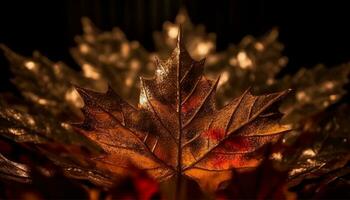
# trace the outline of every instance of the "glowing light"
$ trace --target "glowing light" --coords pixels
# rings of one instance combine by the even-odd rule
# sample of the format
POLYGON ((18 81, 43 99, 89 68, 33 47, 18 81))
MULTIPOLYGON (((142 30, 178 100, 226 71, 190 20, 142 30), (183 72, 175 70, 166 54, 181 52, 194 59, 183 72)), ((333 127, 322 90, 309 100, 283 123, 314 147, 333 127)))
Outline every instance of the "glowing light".
POLYGON ((89 78, 95 79, 99 79, 100 77, 100 75, 98 71, 89 64, 85 63, 82 67, 84 75, 85 76, 89 78))
POLYGON ((196 51, 197 49, 197 51, 200 56, 204 56, 208 54, 211 49, 212 49, 213 45, 211 42, 200 42, 197 46, 196 51))
POLYGON ((317 163, 315 161, 311 159, 307 159, 306 161, 310 164, 314 164, 313 165, 317 163))
POLYGON ((33 126, 34 124, 35 126, 35 121, 32 117, 28 117, 27 120, 28 124, 33 126))
POLYGON ((51 106, 55 104, 53 102, 46 99, 41 98, 35 94, 33 93, 29 93, 31 92, 25 94, 28 98, 37 103, 41 105, 51 105, 51 106))
POLYGON ((71 126, 67 123, 63 122, 59 125, 62 125, 60 126, 66 129, 71 129, 71 126))
POLYGON ((173 25, 169 27, 167 32, 168 36, 169 37, 173 39, 177 38, 179 30, 178 26, 174 25, 173 25))
POLYGON ((78 107, 82 107, 83 105, 83 101, 78 93, 75 89, 72 88, 68 90, 65 94, 65 99, 69 102, 71 102, 74 106, 78 107))
POLYGON ((272 154, 271 157, 273 159, 279 161, 281 161, 283 157, 281 153, 282 152, 276 152, 272 154))
POLYGON ((37 100, 37 104, 38 103, 42 105, 48 105, 49 103, 50 102, 45 99, 40 98, 37 100))
POLYGON ((325 107, 329 106, 330 103, 328 101, 324 101, 323 104, 324 108, 325 107))
POLYGON ((266 85, 271 85, 275 82, 273 78, 268 78, 266 82, 268 84, 266 85))
POLYGON ((238 65, 237 64, 237 59, 234 57, 233 57, 229 60, 229 64, 232 66, 238 65))
POLYGON ((293 169, 290 173, 291 176, 293 176, 302 172, 306 170, 303 168, 296 168, 298 169, 293 169))
POLYGON ((303 91, 299 91, 298 93, 297 91, 296 97, 298 101, 309 101, 310 99, 308 95, 303 91))
POLYGON ((135 59, 132 59, 130 62, 130 66, 132 70, 138 70, 141 66, 139 65, 141 65, 139 60, 135 59))
POLYGON ((24 63, 24 65, 27 69, 31 70, 35 70, 37 66, 36 66, 35 62, 31 61, 28 61, 24 63))
POLYGON ((127 87, 128 87, 132 86, 133 80, 131 77, 127 77, 125 80, 125 83, 127 87))
POLYGON ((299 101, 304 99, 306 95, 305 92, 301 91, 299 92, 298 92, 296 96, 299 101))
POLYGON ((316 152, 312 149, 307 149, 303 151, 302 154, 303 156, 312 157, 316 156, 316 152))
POLYGON ((130 53, 130 45, 129 44, 125 42, 126 43, 122 43, 121 48, 121 55, 124 57, 128 57, 130 53))
POLYGON ((336 101, 338 99, 338 95, 330 95, 329 98, 331 101, 336 101))
POLYGON ((334 88, 335 84, 332 82, 330 81, 328 81, 324 83, 323 86, 326 90, 330 90, 334 88))
POLYGON ((242 51, 237 54, 237 59, 240 67, 244 69, 248 68, 252 66, 252 62, 250 58, 247 56, 246 52, 242 51))
POLYGON ((263 51, 265 47, 264 46, 261 42, 257 42, 256 44, 255 42, 255 48, 259 51, 263 51))
POLYGON ((82 54, 86 54, 90 51, 90 47, 86 44, 81 44, 79 47, 79 49, 82 54))
POLYGON ((25 131, 21 129, 9 128, 8 130, 10 133, 18 136, 26 134, 25 133, 25 131))
POLYGON ((222 73, 220 77, 220 79, 218 83, 218 87, 220 87, 224 84, 229 80, 229 73, 230 72, 226 71, 222 73))

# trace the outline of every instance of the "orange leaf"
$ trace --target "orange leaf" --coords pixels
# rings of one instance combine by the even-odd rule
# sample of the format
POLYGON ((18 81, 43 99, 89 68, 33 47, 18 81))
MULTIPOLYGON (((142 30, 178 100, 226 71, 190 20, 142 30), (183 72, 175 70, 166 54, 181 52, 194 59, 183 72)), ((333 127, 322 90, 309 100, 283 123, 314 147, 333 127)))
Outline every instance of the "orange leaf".
POLYGON ((94 159, 98 166, 118 174, 122 168, 124 173, 131 166, 135 166, 143 170, 160 181, 176 176, 185 175, 195 179, 201 186, 206 185, 214 190, 220 181, 212 181, 217 177, 229 177, 230 171, 235 168, 254 167, 258 165, 262 157, 258 150, 276 139, 283 133, 289 130, 286 126, 279 124, 281 115, 271 109, 276 102, 286 95, 288 91, 259 96, 252 95, 248 90, 238 98, 232 101, 221 109, 217 109, 215 103, 215 92, 219 79, 214 81, 206 78, 203 74, 204 60, 194 61, 183 46, 181 33, 180 32, 177 46, 168 60, 162 61, 157 60, 157 67, 154 78, 149 79, 141 78, 141 90, 138 108, 131 106, 110 89, 104 94, 98 93, 81 88, 77 88, 85 103, 83 110, 86 119, 78 128, 81 132, 101 146, 107 154, 94 159), (211 171, 221 175, 211 177, 211 171), (209 182, 216 183, 210 186, 209 182))

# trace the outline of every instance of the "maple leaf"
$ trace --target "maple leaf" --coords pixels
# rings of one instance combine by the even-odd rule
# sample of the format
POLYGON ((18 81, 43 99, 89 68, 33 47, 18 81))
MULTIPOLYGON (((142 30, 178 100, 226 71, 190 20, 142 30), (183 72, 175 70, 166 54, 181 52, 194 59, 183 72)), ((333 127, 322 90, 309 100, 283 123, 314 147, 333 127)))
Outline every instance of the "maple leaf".
MULTIPOLYGON (((304 121, 298 129, 294 129, 293 133, 289 134, 290 138, 286 138, 289 144, 284 144, 285 146, 280 149, 280 154, 283 158, 279 164, 288 169, 289 177, 289 186, 292 190, 296 191, 301 198, 318 198, 322 195, 322 198, 327 198, 324 193, 336 184, 344 182, 347 187, 349 186, 346 182, 350 172, 349 167, 350 156, 349 135, 349 117, 347 113, 350 109, 347 104, 341 104, 339 105, 334 105, 315 115, 304 121)), ((343 199, 347 194, 341 194, 343 199)))
POLYGON ((271 111, 272 105, 283 97, 288 91, 259 96, 253 96, 248 90, 221 109, 217 109, 215 105, 215 92, 219 79, 212 81, 203 76, 204 60, 194 61, 183 46, 181 33, 179 33, 178 44, 169 59, 164 61, 156 60, 157 67, 154 78, 149 79, 141 78, 141 90, 138 108, 133 107, 116 94, 110 87, 105 94, 77 87, 78 91, 83 99, 85 104, 82 110, 86 119, 80 124, 76 126, 77 130, 100 145, 105 151, 106 155, 94 158, 97 167, 107 169, 115 173, 125 172, 132 165, 146 171, 152 176, 161 181, 174 177, 188 176, 196 180, 203 188, 216 189, 222 178, 229 178, 232 168, 256 167, 259 163, 263 155, 258 152, 264 145, 276 139, 290 128, 279 123, 280 113, 271 111))

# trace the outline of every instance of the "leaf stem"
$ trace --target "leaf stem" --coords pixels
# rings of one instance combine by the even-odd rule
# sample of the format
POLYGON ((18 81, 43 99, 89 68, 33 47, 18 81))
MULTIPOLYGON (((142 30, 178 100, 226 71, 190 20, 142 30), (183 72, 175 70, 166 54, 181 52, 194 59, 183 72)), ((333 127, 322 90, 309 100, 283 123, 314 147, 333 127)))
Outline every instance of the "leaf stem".
POLYGON ((182 65, 181 60, 182 60, 181 55, 181 50, 180 43, 182 38, 181 37, 181 29, 179 32, 178 45, 179 55, 178 53, 179 58, 179 62, 177 66, 177 105, 178 125, 178 146, 177 165, 176 186, 176 196, 175 194, 176 199, 180 199, 182 192, 182 124, 181 109, 182 105, 181 90, 181 63, 182 65))

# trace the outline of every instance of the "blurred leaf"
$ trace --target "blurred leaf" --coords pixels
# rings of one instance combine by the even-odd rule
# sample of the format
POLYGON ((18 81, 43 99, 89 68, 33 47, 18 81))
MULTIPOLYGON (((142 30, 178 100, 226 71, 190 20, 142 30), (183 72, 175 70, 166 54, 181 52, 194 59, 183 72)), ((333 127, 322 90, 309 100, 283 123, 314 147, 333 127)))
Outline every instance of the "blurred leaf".
POLYGON ((11 161, 6 158, 0 153, 0 176, 2 179, 6 179, 13 180, 13 181, 26 183, 31 182, 30 175, 29 177, 30 171, 27 166, 22 164, 11 161))
POLYGON ((33 104, 50 112, 55 116, 63 118, 68 118, 75 119, 81 115, 78 108, 82 106, 82 102, 72 85, 74 84, 93 89, 98 89, 94 85, 91 79, 84 77, 61 62, 55 63, 49 60, 36 51, 31 58, 24 57, 15 53, 2 44, 1 47, 10 63, 11 69, 15 76, 13 81, 24 97, 31 101, 33 104))
POLYGON ((109 32, 102 32, 96 28, 94 24, 87 18, 83 18, 82 21, 84 35, 76 37, 77 46, 71 49, 72 56, 81 67, 84 76, 93 79, 104 88, 106 88, 107 84, 117 91, 125 98, 129 101, 135 103, 137 99, 139 84, 138 79, 141 74, 148 74, 152 71, 154 66, 151 61, 152 59, 147 51, 136 41, 128 41, 123 33, 118 27, 109 32))

